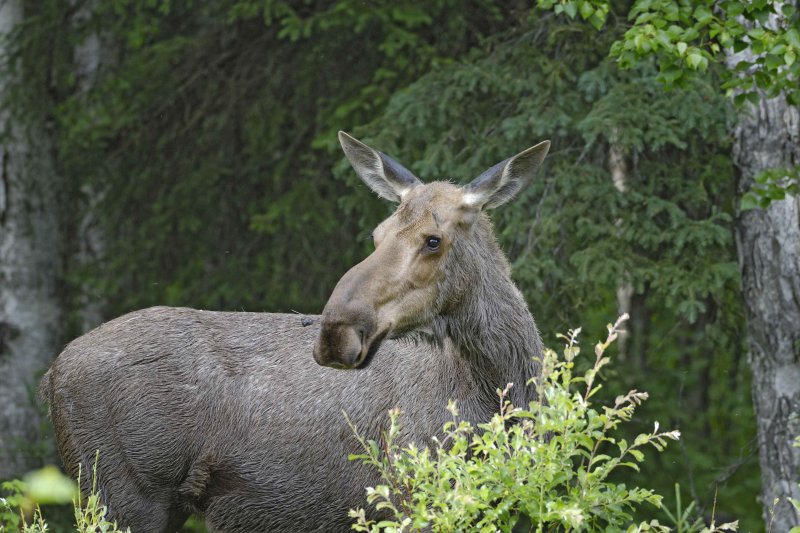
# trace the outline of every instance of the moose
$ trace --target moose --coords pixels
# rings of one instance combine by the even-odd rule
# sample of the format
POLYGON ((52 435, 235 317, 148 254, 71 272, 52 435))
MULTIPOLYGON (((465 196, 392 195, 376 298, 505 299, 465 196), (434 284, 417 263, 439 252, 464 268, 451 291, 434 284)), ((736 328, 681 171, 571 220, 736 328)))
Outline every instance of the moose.
POLYGON ((81 490, 91 490, 91 472, 96 460, 96 486, 112 520, 136 533, 175 532, 192 512, 201 515, 211 532, 318 532, 350 531, 348 509, 365 505, 365 488, 381 482, 372 467, 348 460, 348 455, 362 451, 342 413, 368 438, 379 439, 393 406, 403 411, 402 442, 425 444, 451 419, 446 402, 456 399, 461 417, 474 423, 487 422, 501 405, 496 390, 513 383, 508 399, 521 407, 536 399, 535 387, 525 385, 540 373, 541 341, 534 320, 510 275, 510 267, 497 242, 486 211, 506 203, 529 184, 550 148, 546 140, 490 168, 464 187, 440 180, 425 184, 395 160, 340 131, 338 140, 357 175, 380 197, 399 204, 393 214, 374 229, 374 252, 342 276, 320 316, 238 312, 216 312, 183 308, 155 307, 130 313, 101 325, 68 344, 42 379, 41 394, 48 403, 61 460, 73 478, 81 472, 81 490))

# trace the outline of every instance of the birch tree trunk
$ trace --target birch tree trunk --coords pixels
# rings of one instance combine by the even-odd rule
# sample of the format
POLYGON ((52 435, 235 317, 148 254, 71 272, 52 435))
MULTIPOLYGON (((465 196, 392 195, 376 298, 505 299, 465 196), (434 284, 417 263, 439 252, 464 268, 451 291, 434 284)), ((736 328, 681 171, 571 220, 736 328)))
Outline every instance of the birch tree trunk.
MULTIPOLYGON (((0 479, 16 476, 37 464, 42 459, 31 453, 39 439, 40 416, 35 394, 39 376, 56 352, 62 313, 57 291, 57 282, 61 268, 61 239, 58 213, 59 193, 50 160, 51 154, 41 130, 20 122, 19 117, 9 111, 14 106, 4 106, 0 116, 0 131, 2 135, 0 152, 0 479)), ((9 32, 22 17, 22 3, 18 0, 5 0, 0 5, 0 38, 4 47, 9 32)), ((0 84, 0 99, 4 100, 9 92, 8 69, 4 69, 4 76, 0 84)), ((0 56, 6 65, 9 49, 0 49, 0 56)))
MULTIPOLYGON (((84 266, 91 263, 101 257, 105 249, 105 244, 100 224, 94 211, 101 198, 100 194, 89 185, 84 185, 80 188, 81 210, 76 231, 77 250, 73 252, 76 257, 77 263, 84 266)), ((97 33, 92 33, 81 43, 76 48, 74 56, 76 78, 78 90, 83 93, 89 92, 95 83, 101 61, 101 40, 97 33)), ((105 302, 90 284, 84 282, 79 289, 77 314, 80 322, 78 325, 81 333, 87 332, 101 324, 104 320, 103 310, 105 302)), ((77 15, 77 24, 90 16, 88 10, 93 7, 94 1, 82 6, 77 15)))
MULTIPOLYGON (((629 174, 623 147, 614 140, 619 137, 619 132, 615 129, 609 146, 608 157, 608 165, 615 188, 621 193, 625 193, 628 189, 629 174)), ((632 300, 634 293, 634 288, 628 277, 629 273, 625 272, 617 287, 616 296, 617 300, 618 316, 625 315, 631 315, 632 307, 632 300)), ((629 332, 627 327, 620 332, 618 339, 618 351, 620 361, 627 361, 629 332)))
MULTIPOLYGON (((786 498, 800 499, 800 450, 792 446, 795 437, 800 435, 800 197, 795 196, 774 202, 765 210, 757 209, 741 212, 737 221, 737 242, 747 316, 751 366, 753 373, 753 397, 757 419, 759 456, 762 475, 762 492, 765 520, 769 525, 774 499, 780 498, 774 509, 773 531, 789 531, 791 527, 800 524, 800 516, 786 498)), ((740 196, 753 185, 755 175, 766 169, 800 164, 800 115, 797 108, 789 105, 783 97, 763 100, 743 112, 734 131, 735 139, 734 158, 740 171, 738 189, 740 196)))
MULTIPOLYGON (((789 531, 793 526, 800 525, 800 515, 786 498, 800 499, 800 449, 792 447, 793 441, 800 433, 800 196, 791 196, 779 201, 773 201, 766 210, 756 209, 740 212, 735 225, 747 320, 747 330, 750 349, 749 360, 753 375, 752 391, 757 421, 759 458, 762 475, 762 504, 766 527, 775 532, 789 531)), ((788 104, 783 96, 769 99, 763 96, 757 105, 748 104, 740 113, 739 120, 733 131, 734 139, 733 158, 739 170, 738 192, 739 198, 751 188, 758 173, 771 168, 787 168, 800 164, 800 110, 788 104)), ((728 56, 728 65, 732 68, 742 59, 755 59, 750 49, 728 56)))

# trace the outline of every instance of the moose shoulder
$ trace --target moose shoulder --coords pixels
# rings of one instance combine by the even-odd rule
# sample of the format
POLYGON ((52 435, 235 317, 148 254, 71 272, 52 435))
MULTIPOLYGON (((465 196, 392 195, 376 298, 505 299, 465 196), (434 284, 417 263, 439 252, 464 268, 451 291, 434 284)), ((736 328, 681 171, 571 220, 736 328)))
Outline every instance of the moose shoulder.
MULTIPOLYGON (((536 394, 525 382, 538 374, 541 342, 532 317, 511 278, 509 265, 498 246, 485 210, 505 203, 530 182, 550 147, 545 141, 489 169, 463 188, 443 181, 424 184, 397 162, 342 132, 339 136, 345 154, 360 177, 381 197, 399 203, 397 210, 374 230, 375 251, 341 278, 320 317, 257 313, 230 313, 159 307, 131 313, 105 324, 72 342, 57 358, 42 381, 42 394, 48 401, 61 457, 71 476, 90 471, 98 449, 97 483, 111 518, 138 533, 176 531, 191 512, 201 514, 212 532, 350 531, 347 509, 364 504, 364 487, 378 483, 377 475, 363 464, 347 461, 348 454, 361 451, 342 415, 343 410, 364 434, 376 439, 391 407, 401 407, 406 441, 426 442, 448 418, 447 400, 457 399, 462 416, 474 422, 486 421, 500 406, 495 390, 513 382, 511 401, 525 406, 536 394)), ((90 485, 84 474, 83 490, 90 485)))

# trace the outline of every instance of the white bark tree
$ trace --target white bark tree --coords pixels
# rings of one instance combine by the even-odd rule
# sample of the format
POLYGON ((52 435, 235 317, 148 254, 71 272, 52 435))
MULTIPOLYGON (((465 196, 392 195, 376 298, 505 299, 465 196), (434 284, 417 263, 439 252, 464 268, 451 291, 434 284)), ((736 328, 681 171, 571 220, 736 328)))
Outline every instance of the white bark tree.
MULTIPOLYGON (((102 256, 105 246, 102 229, 95 213, 95 209, 101 198, 98 192, 88 185, 84 185, 79 192, 83 202, 77 229, 77 249, 74 253, 79 264, 85 265, 102 256)), ((101 39, 96 33, 92 33, 76 47, 74 57, 77 86, 79 91, 88 92, 93 87, 100 67, 102 46, 101 39)), ((78 314, 80 318, 80 331, 86 332, 101 324, 104 320, 103 309, 104 302, 100 296, 94 293, 92 287, 84 283, 80 289, 78 314)), ((80 23, 90 16, 89 12, 92 2, 81 7, 76 18, 76 23, 80 23)))
MULTIPOLYGON (((58 213, 59 193, 54 175, 49 147, 41 130, 30 124, 23 124, 13 112, 13 106, 5 105, 0 116, 0 130, 2 137, 0 144, 0 480, 15 476, 36 465, 37 459, 31 452, 32 444, 38 442, 38 431, 41 418, 35 395, 39 376, 56 353, 62 314, 57 288, 62 262, 62 239, 58 213)), ((9 56, 7 45, 9 32, 22 18, 22 1, 6 0, 0 4, 0 56, 6 66, 9 56)), ((6 76, 0 83, 0 100, 6 100, 11 86, 6 76)))
MULTIPOLYGON (((756 415, 759 457, 762 482, 762 509, 767 528, 772 531, 787 531, 800 524, 800 514, 788 499, 800 500, 800 449, 793 447, 794 439, 800 435, 800 195, 787 195, 784 199, 772 201, 767 208, 740 211, 736 221, 736 236, 747 322, 750 366, 753 374, 752 393, 756 415)), ((760 99, 755 103, 748 103, 740 110, 738 120, 732 131, 734 140, 733 157, 739 171, 737 190, 740 198, 753 188, 757 174, 772 169, 788 169, 800 164, 800 109, 789 104, 784 94, 771 98, 760 90, 760 99)), ((758 56, 748 47, 737 53, 726 50, 726 65, 731 69, 744 60, 753 64, 758 56)), ((770 29, 779 29, 786 21, 772 14, 767 24, 770 29)), ((740 20, 743 25, 753 27, 748 21, 740 20)))
MULTIPOLYGON (((621 193, 625 193, 628 189, 629 173, 624 150, 622 146, 616 142, 612 142, 609 147, 608 154, 608 165, 615 188, 621 193)), ((632 301, 635 290, 632 283, 627 277, 628 273, 626 271, 620 281, 616 293, 618 315, 630 315, 632 310, 632 301)), ((620 361, 626 361, 628 354, 628 343, 629 331, 626 329, 621 331, 618 340, 618 350, 620 361)), ((614 130, 614 137, 618 137, 618 131, 614 130)))
MULTIPOLYGON (((767 209, 757 209, 740 212, 736 225, 737 244, 748 326, 749 360, 753 375, 753 397, 758 429, 759 458, 762 475, 762 500, 765 522, 772 523, 771 531, 787 531, 800 524, 800 515, 787 498, 800 499, 800 449, 793 447, 793 441, 800 433, 800 196, 795 195, 771 203, 767 209)), ((750 190, 758 173, 773 168, 786 168, 800 164, 800 111, 781 96, 770 99, 763 98, 757 105, 749 105, 742 111, 737 125, 734 129, 734 158, 740 172, 738 188, 741 195, 750 190)))

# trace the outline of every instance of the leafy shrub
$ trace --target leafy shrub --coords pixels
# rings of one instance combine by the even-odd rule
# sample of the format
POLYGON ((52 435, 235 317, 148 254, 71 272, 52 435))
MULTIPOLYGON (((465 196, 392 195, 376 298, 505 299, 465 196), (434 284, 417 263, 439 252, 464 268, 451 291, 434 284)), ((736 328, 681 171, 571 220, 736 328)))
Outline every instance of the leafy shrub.
MULTIPOLYGON (((123 533, 117 526, 116 522, 111 523, 106 520, 107 508, 100 503, 100 493, 97 489, 96 482, 97 454, 95 460, 92 471, 92 485, 91 492, 83 503, 80 491, 74 501, 74 512, 76 528, 79 533, 123 533)), ((124 533, 131 533, 129 527, 124 533)), ((79 481, 81 475, 79 467, 79 481)))
POLYGON ((50 529, 43 517, 39 506, 43 504, 72 503, 74 508, 75 528, 78 533, 130 533, 129 529, 124 532, 117 527, 116 523, 108 522, 105 518, 108 509, 100 503, 100 494, 96 487, 96 459, 92 474, 92 488, 90 494, 84 501, 74 482, 53 466, 48 466, 27 475, 24 480, 14 480, 2 483, 2 488, 6 495, 0 498, 0 533, 21 531, 25 533, 45 533, 50 529), (31 516, 31 524, 28 523, 27 516, 31 516))
POLYGON ((0 498, 0 533, 8 531, 22 531, 26 533, 35 533, 48 531, 48 527, 42 516, 40 505, 71 503, 77 493, 77 489, 75 483, 54 466, 47 466, 26 475, 23 480, 14 480, 3 482, 1 486, 4 496, 0 498), (31 524, 26 520, 31 518, 31 524))
POLYGON ((22 514, 21 510, 25 501, 23 491, 24 484, 21 480, 4 481, 0 487, 3 490, 4 496, 0 498, 0 533, 4 533, 7 531, 17 531, 21 520, 22 514))
MULTIPOLYGON (((659 509, 662 497, 647 489, 614 482, 611 475, 623 467, 638 471, 648 445, 662 451, 669 440, 679 439, 679 431, 660 432, 656 422, 652 432, 639 434, 632 443, 613 435, 620 424, 630 421, 634 411, 649 395, 635 390, 616 397, 612 405, 594 406, 592 399, 602 386, 597 383, 601 369, 611 361, 603 354, 617 337, 624 315, 614 325, 608 324, 608 339, 595 345, 595 363, 584 373, 577 373, 574 359, 581 353, 577 341, 580 329, 568 332, 562 358, 548 349, 543 358, 543 375, 534 382, 542 400, 525 407, 512 406, 505 398, 510 386, 498 391, 500 410, 489 422, 475 426, 458 418, 457 404, 447 405, 454 419, 446 424, 431 449, 410 444, 401 446, 395 442, 400 431, 400 412, 390 411, 390 425, 381 443, 363 438, 351 424, 366 453, 350 457, 378 468, 385 484, 367 488, 367 502, 386 515, 381 521, 368 519, 364 509, 351 510, 350 516, 355 519, 354 530, 371 532, 440 531, 669 531, 656 520, 635 523, 634 516, 645 502, 659 509)), ((735 523, 704 529, 708 531, 736 530, 735 523)))

